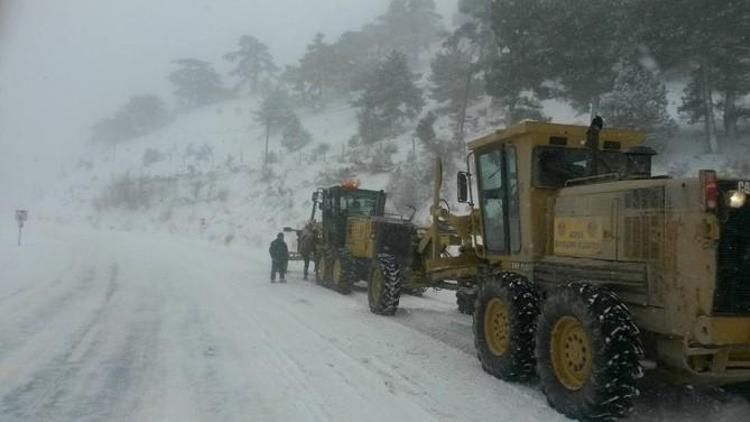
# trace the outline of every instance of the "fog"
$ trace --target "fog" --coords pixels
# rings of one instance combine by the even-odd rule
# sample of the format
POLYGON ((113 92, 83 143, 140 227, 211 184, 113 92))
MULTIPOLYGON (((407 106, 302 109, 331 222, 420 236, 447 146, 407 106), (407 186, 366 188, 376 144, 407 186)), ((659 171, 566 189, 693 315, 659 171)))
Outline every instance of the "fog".
POLYGON ((750 82, 750 0, 710 2, 703 0, 155 0, 0 0, 0 421, 212 420, 556 421, 601 419, 631 421, 739 421, 750 415, 750 338, 750 82))
MULTIPOLYGON (((109 115, 131 95, 150 93, 159 95, 169 101, 172 89, 167 78, 173 58, 194 57, 213 62, 220 72, 229 67, 220 57, 234 46, 241 35, 252 34, 267 43, 278 64, 288 64, 298 59, 316 32, 324 32, 331 41, 344 31, 357 29, 383 12, 389 0, 139 0, 117 1, 82 0, 0 0, 0 206, 4 209, 26 206, 48 192, 54 179, 70 167, 86 145, 92 123, 109 115)), ((450 17, 455 9, 455 0, 438 1, 441 14, 450 17)))

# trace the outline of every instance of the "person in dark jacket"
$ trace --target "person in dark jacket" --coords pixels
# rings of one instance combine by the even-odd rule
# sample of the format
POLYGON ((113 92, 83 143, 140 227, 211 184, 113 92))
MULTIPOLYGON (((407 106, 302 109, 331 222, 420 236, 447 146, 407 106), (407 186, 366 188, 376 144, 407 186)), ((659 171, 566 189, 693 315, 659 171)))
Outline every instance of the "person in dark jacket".
POLYGON ((275 283, 276 273, 278 272, 280 276, 280 282, 284 283, 286 282, 285 277, 289 255, 288 248, 284 240, 283 233, 278 233, 277 238, 273 241, 271 243, 269 251, 272 261, 271 278, 271 282, 275 283))

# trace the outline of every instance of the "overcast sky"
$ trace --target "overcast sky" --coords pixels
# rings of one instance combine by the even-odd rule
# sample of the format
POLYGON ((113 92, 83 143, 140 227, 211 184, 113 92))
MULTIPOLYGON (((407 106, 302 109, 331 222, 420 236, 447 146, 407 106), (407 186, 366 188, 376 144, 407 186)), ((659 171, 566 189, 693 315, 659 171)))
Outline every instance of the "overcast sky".
MULTIPOLYGON (((390 0, 0 0, 0 208, 23 206, 35 192, 43 191, 51 178, 58 174, 62 165, 70 165, 81 152, 91 124, 96 120, 109 115, 133 94, 154 93, 167 97, 171 91, 167 77, 172 59, 189 56, 219 63, 222 55, 233 48, 240 34, 253 34, 268 44, 279 63, 293 63, 302 54, 308 41, 319 31, 326 33, 330 41, 346 30, 359 28, 384 11, 390 0)), ((438 0, 441 13, 449 17, 455 9, 456 0, 438 0)))

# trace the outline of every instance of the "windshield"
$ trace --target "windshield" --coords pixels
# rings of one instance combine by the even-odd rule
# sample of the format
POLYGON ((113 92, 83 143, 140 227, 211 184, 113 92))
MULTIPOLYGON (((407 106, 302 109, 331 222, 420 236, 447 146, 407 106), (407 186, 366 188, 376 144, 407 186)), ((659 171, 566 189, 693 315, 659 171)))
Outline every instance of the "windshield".
POLYGON ((339 208, 348 215, 369 216, 374 216, 378 211, 378 203, 379 193, 375 192, 360 192, 350 193, 346 192, 339 199, 339 208))
MULTIPOLYGON (((539 187, 552 188, 562 188, 568 180, 589 176, 587 169, 589 153, 586 149, 580 149, 549 147, 538 147, 534 149, 535 185, 539 187)), ((599 151, 598 155, 599 165, 596 170, 598 174, 618 173, 625 176, 627 161, 625 155, 618 151, 599 151)))

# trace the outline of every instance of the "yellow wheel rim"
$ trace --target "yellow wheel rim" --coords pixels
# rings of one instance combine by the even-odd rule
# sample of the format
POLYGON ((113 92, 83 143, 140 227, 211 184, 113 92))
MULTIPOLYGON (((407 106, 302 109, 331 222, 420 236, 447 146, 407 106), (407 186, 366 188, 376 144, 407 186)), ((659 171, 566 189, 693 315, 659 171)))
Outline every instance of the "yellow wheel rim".
POLYGON ((553 328, 550 343, 551 360, 555 374, 560 383, 568 389, 574 391, 580 390, 585 384, 591 373, 592 367, 592 355, 590 338, 586 330, 578 319, 572 316, 564 316, 557 321, 553 328))
POLYGON ((340 259, 336 259, 333 266, 333 280, 336 285, 338 285, 341 283, 342 275, 342 266, 341 261, 340 259))
POLYGON ((382 296, 383 290, 382 273, 377 269, 373 269, 371 276, 371 280, 369 290, 372 298, 374 302, 379 302, 382 296))
POLYGON ((508 307, 500 298, 492 298, 488 303, 484 315, 484 335, 489 348, 494 355, 501 356, 506 352, 510 341, 509 336, 510 333, 508 307))

